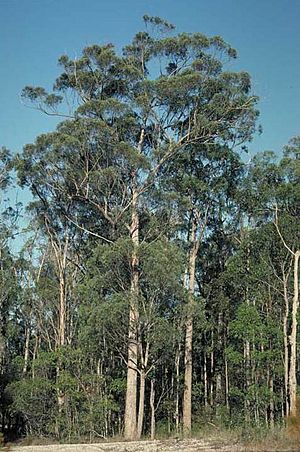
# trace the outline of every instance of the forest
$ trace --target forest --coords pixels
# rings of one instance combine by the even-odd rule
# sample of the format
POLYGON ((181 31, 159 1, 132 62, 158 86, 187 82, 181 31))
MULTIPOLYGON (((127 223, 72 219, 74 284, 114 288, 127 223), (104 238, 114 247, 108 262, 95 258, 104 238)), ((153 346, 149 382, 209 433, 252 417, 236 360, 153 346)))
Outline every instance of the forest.
POLYGON ((176 33, 173 25, 158 17, 144 16, 145 30, 136 34, 131 42, 119 52, 112 44, 86 46, 75 60, 64 54, 59 60, 60 73, 51 91, 39 86, 24 86, 21 99, 26 106, 40 110, 40 114, 60 118, 55 130, 40 135, 16 155, 3 146, 0 155, 1 212, 0 237, 0 427, 4 438, 45 437, 67 442, 122 437, 128 440, 174 434, 189 436, 205 425, 227 428, 254 426, 270 429, 284 424, 287 416, 297 416, 299 285, 300 231, 300 136, 291 138, 279 155, 269 150, 250 158, 246 148, 259 130, 258 98, 253 92, 249 73, 227 70, 238 52, 219 36, 208 37, 200 33, 176 33), (7 191, 16 185, 31 192, 29 206, 6 205, 7 191), (22 212, 24 208, 31 215, 23 243, 16 253, 11 241, 22 233, 22 212))

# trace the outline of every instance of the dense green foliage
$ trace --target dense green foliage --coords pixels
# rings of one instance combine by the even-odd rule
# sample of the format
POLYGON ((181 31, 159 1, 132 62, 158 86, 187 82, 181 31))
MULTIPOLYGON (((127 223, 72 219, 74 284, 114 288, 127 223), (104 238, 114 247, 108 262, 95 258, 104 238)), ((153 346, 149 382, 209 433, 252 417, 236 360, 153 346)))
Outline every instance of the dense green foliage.
POLYGON ((199 427, 208 422, 226 426, 242 425, 273 426, 289 413, 290 330, 294 291, 293 257, 300 246, 299 214, 300 210, 300 138, 292 138, 279 161, 271 152, 258 155, 246 165, 242 159, 242 152, 255 131, 257 98, 251 92, 251 82, 248 74, 225 71, 227 62, 237 53, 219 37, 209 38, 199 33, 176 35, 172 25, 158 18, 144 16, 149 31, 138 33, 119 56, 112 45, 86 47, 78 61, 63 55, 59 61, 62 71, 51 94, 39 87, 25 87, 22 97, 44 112, 62 116, 62 121, 53 132, 40 136, 12 161, 5 148, 1 153, 0 183, 3 193, 9 181, 9 172, 13 163, 20 185, 29 187, 34 197, 30 205, 32 236, 17 256, 13 256, 8 245, 15 214, 13 209, 3 212, 0 228, 0 424, 5 435, 12 437, 27 435, 55 437, 66 441, 123 435, 128 357, 128 345, 133 336, 138 352, 136 367, 139 411, 143 415, 143 434, 168 433, 181 431, 185 360, 184 348, 187 319, 193 319, 193 366, 192 411, 193 425, 199 427), (198 244, 193 293, 187 286, 192 230, 198 244))

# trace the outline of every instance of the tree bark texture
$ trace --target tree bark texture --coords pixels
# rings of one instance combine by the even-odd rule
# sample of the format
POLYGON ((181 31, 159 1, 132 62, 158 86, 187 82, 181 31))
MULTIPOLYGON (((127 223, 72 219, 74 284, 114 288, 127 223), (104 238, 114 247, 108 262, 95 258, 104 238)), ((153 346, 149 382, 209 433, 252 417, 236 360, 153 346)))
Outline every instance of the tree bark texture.
POLYGON ((296 372, 297 370, 296 366, 297 356, 297 326, 298 324, 297 319, 299 304, 299 275, 298 271, 300 254, 300 249, 294 253, 294 294, 292 306, 292 323, 290 339, 290 363, 289 380, 290 402, 290 416, 296 416, 297 412, 297 376, 296 372))
POLYGON ((183 431, 186 436, 190 435, 192 426, 192 374, 193 370, 192 355, 193 333, 193 312, 192 314, 195 286, 195 275, 196 261, 199 245, 199 237, 197 237, 197 228, 198 224, 197 219, 193 214, 190 235, 190 247, 188 268, 187 275, 187 286, 189 294, 188 306, 188 310, 185 328, 186 332, 185 339, 185 357, 184 361, 185 365, 184 383, 183 406, 183 431))

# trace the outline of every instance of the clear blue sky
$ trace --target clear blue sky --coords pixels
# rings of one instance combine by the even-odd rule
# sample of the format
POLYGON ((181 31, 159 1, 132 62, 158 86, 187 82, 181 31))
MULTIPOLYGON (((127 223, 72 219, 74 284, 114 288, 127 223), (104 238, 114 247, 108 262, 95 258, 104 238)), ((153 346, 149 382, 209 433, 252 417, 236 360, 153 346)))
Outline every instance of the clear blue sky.
MULTIPOLYGON (((59 71, 56 61, 61 54, 68 54, 72 57, 78 56, 83 47, 90 44, 111 42, 120 47, 128 42, 136 31, 140 30, 143 25, 141 18, 144 14, 160 16, 175 24, 178 31, 201 32, 210 35, 220 35, 238 50, 239 58, 231 69, 248 71, 252 76, 254 93, 260 96, 259 108, 261 112, 260 121, 264 131, 260 137, 256 137, 251 145, 251 153, 269 149, 279 152, 292 136, 300 135, 300 1, 294 0, 109 0, 0 0, 0 79, 1 93, 0 116, 0 146, 4 145, 14 152, 20 151, 25 143, 31 142, 39 134, 55 127, 55 120, 23 106, 18 96, 25 85, 38 85, 50 88, 59 71)), ((23 193, 18 196, 24 200, 27 195, 23 193)))

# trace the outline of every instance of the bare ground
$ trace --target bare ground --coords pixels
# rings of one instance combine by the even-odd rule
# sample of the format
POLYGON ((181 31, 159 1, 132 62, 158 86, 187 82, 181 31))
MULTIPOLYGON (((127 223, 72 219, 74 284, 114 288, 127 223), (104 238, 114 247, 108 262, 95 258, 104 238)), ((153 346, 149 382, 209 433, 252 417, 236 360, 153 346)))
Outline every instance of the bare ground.
POLYGON ((23 446, 11 446, 4 450, 11 452, 97 452, 182 452, 194 452, 198 451, 207 452, 296 452, 300 452, 300 447, 282 447, 278 448, 274 445, 263 449, 250 446, 244 446, 241 444, 224 442, 223 440, 211 439, 171 440, 139 441, 135 442, 116 442, 92 444, 61 445, 23 446))

